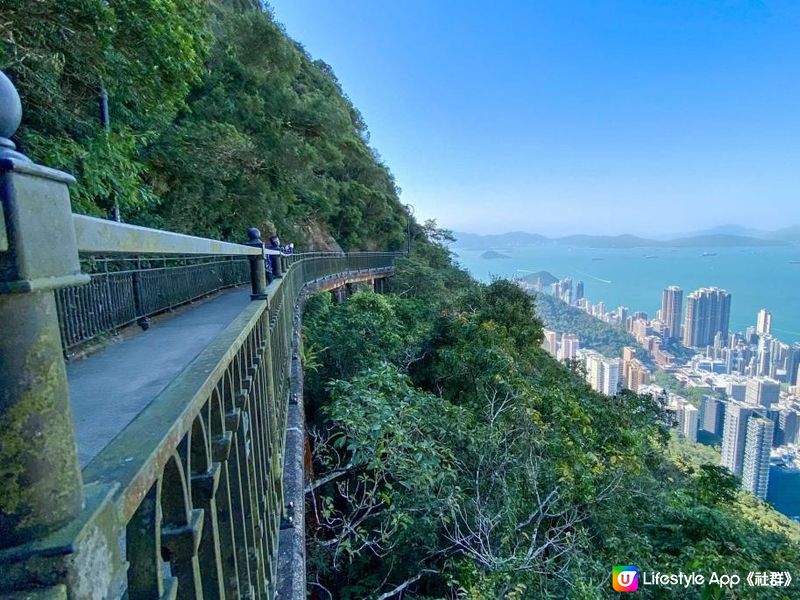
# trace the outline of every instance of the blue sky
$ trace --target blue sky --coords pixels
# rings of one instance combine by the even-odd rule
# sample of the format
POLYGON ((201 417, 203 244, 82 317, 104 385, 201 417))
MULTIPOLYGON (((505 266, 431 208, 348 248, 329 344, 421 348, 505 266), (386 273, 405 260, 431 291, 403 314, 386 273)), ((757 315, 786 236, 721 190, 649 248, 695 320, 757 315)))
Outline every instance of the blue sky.
POLYGON ((415 206, 417 215, 453 229, 476 232, 528 231, 548 234, 617 233, 657 234, 688 231, 730 223, 771 229, 800 223, 800 2, 541 0, 536 1, 398 0, 277 0, 270 2, 278 22, 315 57, 329 63, 370 127, 371 141, 395 175, 404 201, 415 206))

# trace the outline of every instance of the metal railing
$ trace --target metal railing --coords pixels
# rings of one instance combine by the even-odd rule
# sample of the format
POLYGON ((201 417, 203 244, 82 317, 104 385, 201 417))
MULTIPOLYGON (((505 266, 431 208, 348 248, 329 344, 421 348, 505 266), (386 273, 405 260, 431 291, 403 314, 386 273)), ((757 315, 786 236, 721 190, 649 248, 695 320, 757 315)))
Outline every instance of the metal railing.
POLYGON ((137 322, 146 327, 149 317, 227 288, 249 283, 250 279, 247 257, 229 256, 191 256, 144 258, 92 257, 84 261, 84 272, 89 272, 91 280, 87 285, 73 286, 57 290, 56 297, 63 346, 67 352, 104 334, 111 334, 128 325, 137 322))
POLYGON ((343 255, 295 255, 287 272, 268 287, 266 300, 253 302, 171 385, 83 470, 84 481, 120 486, 114 498, 125 542, 123 559, 129 563, 126 580, 128 598, 161 597, 175 586, 189 598, 274 597, 277 580, 278 536, 282 521, 288 518, 281 484, 289 393, 289 375, 294 307, 305 285, 339 286, 348 281, 388 275, 396 255, 390 252, 343 255), (187 539, 196 541, 196 553, 187 548, 187 539))
MULTIPOLYGON (((396 253, 281 255, 264 249, 255 229, 248 244, 239 245, 72 215, 68 190, 72 177, 36 164, 17 152, 10 139, 21 119, 18 95, 6 77, 0 72, 0 423, 0 596, 93 600, 99 598, 151 599, 276 597, 279 539, 292 521, 282 485, 287 416, 300 399, 290 399, 291 348, 298 323, 295 310, 306 288, 330 289, 390 275, 396 253), (212 342, 83 469, 79 469, 63 352, 69 346, 222 287, 243 282, 246 257, 253 300, 212 342), (266 286, 264 258, 271 260, 282 276, 266 286)), ((302 454, 292 444, 294 467, 302 471, 302 454)))

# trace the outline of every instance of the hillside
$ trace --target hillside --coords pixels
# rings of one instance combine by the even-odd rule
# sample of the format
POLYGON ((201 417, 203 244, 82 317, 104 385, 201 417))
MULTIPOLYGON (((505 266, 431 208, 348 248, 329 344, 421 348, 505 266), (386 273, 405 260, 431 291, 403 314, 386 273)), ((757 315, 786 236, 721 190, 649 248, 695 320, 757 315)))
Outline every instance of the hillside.
POLYGON ((248 227, 257 226, 265 233, 279 232, 284 240, 297 242, 298 247, 399 248, 404 244, 406 218, 393 177, 369 143, 369 132, 360 114, 344 94, 330 66, 310 56, 300 45, 288 38, 273 16, 254 1, 149 0, 102 2, 44 0, 33 10, 29 3, 4 3, 0 25, 0 67, 17 84, 25 114, 17 142, 32 159, 76 175, 77 183, 72 190, 73 210, 105 217, 116 203, 124 221, 230 240, 243 240, 248 227), (110 131, 106 134, 99 118, 97 99, 102 81, 108 96, 110 131))
POLYGON ((610 358, 621 357, 624 346, 639 347, 635 339, 622 329, 602 321, 546 293, 535 294, 535 301, 536 313, 546 327, 559 333, 574 333, 578 335, 582 347, 591 349, 601 353, 610 358))
MULTIPOLYGON (((645 571, 746 571, 756 564, 783 571, 800 568, 800 526, 739 491, 736 478, 669 435, 661 412, 651 399, 625 391, 612 398, 593 392, 579 376, 541 350, 542 325, 534 316, 532 298, 505 279, 482 286, 451 265, 445 248, 434 244, 413 247, 412 258, 401 260, 389 294, 358 293, 345 303, 335 304, 328 293, 312 297, 305 314, 305 352, 314 366, 306 374, 306 404, 311 430, 313 520, 308 524, 309 579, 323 597, 340 599, 401 597, 416 600, 448 598, 542 600, 616 598, 609 581, 610 564, 634 564, 645 571)), ((688 600, 719 597, 719 587, 708 585, 690 589, 677 588, 652 597, 688 600)), ((741 596, 756 598, 789 598, 778 593, 741 596)))
POLYGON ((537 272, 527 274, 520 279, 523 281, 532 284, 539 284, 543 287, 546 288, 552 284, 558 282, 558 278, 549 272, 547 271, 539 271, 537 272))

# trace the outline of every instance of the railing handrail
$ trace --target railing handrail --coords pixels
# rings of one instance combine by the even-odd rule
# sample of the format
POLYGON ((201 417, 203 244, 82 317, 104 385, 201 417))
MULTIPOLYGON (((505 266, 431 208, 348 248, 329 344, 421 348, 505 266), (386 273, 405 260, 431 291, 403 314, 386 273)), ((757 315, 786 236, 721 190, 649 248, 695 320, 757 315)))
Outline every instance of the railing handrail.
MULTIPOLYGON (((73 214, 72 216, 79 252, 103 255, 127 254, 134 255, 165 255, 174 254, 193 255, 197 254, 208 255, 258 255, 263 252, 260 248, 172 232, 133 225, 82 215, 73 214)), ((279 254, 279 252, 267 249, 267 254, 279 254)))
MULTIPOLYGON (((72 217, 79 252, 84 254, 107 255, 222 255, 226 256, 243 255, 249 256, 262 254, 262 250, 256 247, 134 225, 73 213, 72 217)), ((377 255, 398 254, 394 252, 370 251, 363 251, 347 253, 334 251, 318 251, 287 254, 268 248, 263 248, 263 254, 311 258, 319 256, 341 256, 349 254, 366 255, 377 255)))

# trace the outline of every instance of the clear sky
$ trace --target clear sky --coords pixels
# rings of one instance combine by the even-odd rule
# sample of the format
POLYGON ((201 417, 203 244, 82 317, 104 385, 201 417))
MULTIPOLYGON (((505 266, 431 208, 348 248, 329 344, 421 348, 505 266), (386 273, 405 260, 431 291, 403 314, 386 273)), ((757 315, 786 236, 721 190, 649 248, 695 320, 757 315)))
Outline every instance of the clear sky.
POLYGON ((527 231, 547 234, 684 232, 730 223, 766 228, 800 224, 800 2, 557 0, 275 0, 270 3, 277 19, 313 56, 329 63, 370 127, 372 142, 397 178, 404 202, 414 204, 418 218, 434 217, 447 228, 475 232, 527 231))

